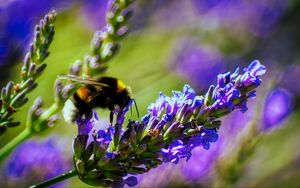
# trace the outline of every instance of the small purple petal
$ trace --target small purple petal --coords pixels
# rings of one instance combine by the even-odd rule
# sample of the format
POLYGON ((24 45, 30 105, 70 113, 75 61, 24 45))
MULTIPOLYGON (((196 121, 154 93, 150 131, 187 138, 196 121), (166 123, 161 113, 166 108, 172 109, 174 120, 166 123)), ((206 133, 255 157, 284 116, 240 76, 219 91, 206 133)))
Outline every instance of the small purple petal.
POLYGON ((137 185, 138 183, 137 178, 135 176, 131 176, 129 177, 125 180, 127 185, 130 187, 133 187, 137 185))
POLYGON ((253 74, 251 75, 257 76, 261 76, 266 73, 266 67, 262 65, 261 64, 258 60, 255 60, 249 65, 248 70, 253 74))
POLYGON ((151 116, 149 115, 151 114, 148 114, 144 116, 144 118, 143 116, 141 120, 142 122, 143 123, 147 125, 149 121, 151 116))
POLYGON ((99 130, 97 135, 97 139, 96 140, 101 143, 105 144, 109 144, 112 140, 113 135, 114 133, 114 129, 113 127, 109 127, 106 131, 103 130, 99 130))
MULTIPOLYGON (((94 126, 98 121, 98 116, 95 116, 94 120, 93 118, 92 120, 92 115, 89 116, 89 117, 85 119, 79 118, 76 119, 76 123, 78 127, 78 135, 88 135, 93 128, 94 126)), ((95 112, 94 113, 95 115, 95 112)))

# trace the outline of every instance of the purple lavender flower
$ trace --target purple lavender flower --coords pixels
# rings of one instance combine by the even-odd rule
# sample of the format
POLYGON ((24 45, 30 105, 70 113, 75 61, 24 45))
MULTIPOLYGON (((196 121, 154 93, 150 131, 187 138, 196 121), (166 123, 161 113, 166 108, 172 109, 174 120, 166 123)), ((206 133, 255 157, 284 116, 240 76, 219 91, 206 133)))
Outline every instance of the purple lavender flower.
POLYGON ((179 158, 185 158, 189 159, 191 155, 190 152, 183 142, 183 141, 176 139, 178 140, 174 140, 168 147, 169 148, 162 148, 163 160, 165 162, 172 162, 176 164, 179 162, 179 158))
MULTIPOLYGON (((227 73, 218 75, 218 84, 212 95, 211 104, 213 104, 201 112, 210 113, 216 112, 216 115, 230 112, 236 108, 240 108, 243 112, 247 110, 246 101, 247 98, 256 96, 254 88, 258 87, 261 83, 260 76, 264 74, 267 69, 258 62, 260 61, 254 60, 248 67, 244 69, 244 74, 239 75, 239 68, 233 74, 227 73)), ((188 120, 191 117, 192 113, 187 113, 195 111, 195 109, 189 109, 188 105, 191 105, 196 97, 195 91, 186 84, 182 92, 173 92, 174 96, 170 97, 161 94, 156 102, 150 105, 147 111, 155 117, 159 117, 164 108, 166 113, 178 113, 176 119, 180 121, 184 119, 188 120)), ((191 150, 195 147, 202 145, 205 149, 209 149, 210 145, 210 142, 215 142, 218 137, 215 129, 202 129, 197 136, 191 137, 188 143, 184 143, 180 140, 176 140, 171 143, 169 147, 162 150, 164 161, 167 162, 171 161, 177 163, 179 158, 187 157, 189 159, 191 150)), ((198 108, 198 114, 201 107, 203 102, 200 102, 198 108)), ((171 124, 170 128, 175 125, 177 124, 171 124)), ((151 127, 155 127, 152 124, 151 127)))
POLYGON ((241 109, 242 112, 244 112, 248 109, 246 103, 248 98, 255 97, 255 91, 254 89, 260 85, 261 81, 260 77, 265 74, 266 70, 265 66, 261 65, 259 61, 255 60, 248 66, 249 67, 244 69, 244 74, 239 75, 239 68, 232 74, 228 73, 222 74, 218 76, 218 84, 214 90, 213 99, 213 103, 210 110, 216 111, 220 111, 218 113, 226 113, 230 112, 236 108, 241 109), (222 111, 218 109, 223 109, 222 111))
POLYGON ((292 109, 292 97, 290 93, 286 90, 281 88, 274 88, 268 95, 265 102, 264 106, 263 121, 263 125, 262 129, 263 131, 267 131, 276 128, 290 113, 292 109))
POLYGON ((100 130, 98 131, 96 140, 98 143, 105 144, 109 144, 112 140, 112 139, 114 132, 114 128, 112 127, 110 127, 106 130, 108 131, 100 130))
POLYGON ((96 111, 94 111, 92 115, 91 113, 90 115, 91 116, 84 119, 80 119, 78 118, 76 119, 76 123, 78 126, 78 135, 88 135, 91 131, 95 125, 98 121, 99 119, 96 111), (94 118, 93 116, 94 114, 94 118), (92 119, 93 118, 95 119, 92 119))
POLYGON ((180 109, 183 110, 183 106, 187 104, 191 106, 192 106, 190 110, 191 111, 195 110, 196 108, 200 106, 201 107, 203 103, 203 99, 200 97, 196 97, 196 94, 194 90, 188 85, 184 85, 183 90, 182 92, 178 91, 173 91, 173 95, 172 97, 168 97, 162 93, 159 94, 159 98, 157 99, 155 103, 150 104, 148 108, 148 113, 152 115, 154 117, 159 117, 163 111, 164 109, 166 114, 170 114, 169 113, 174 115, 178 113, 180 109))
POLYGON ((191 152, 195 147, 200 146, 207 150, 210 148, 210 143, 212 142, 216 142, 218 138, 218 135, 215 129, 205 129, 198 134, 198 135, 191 137, 188 143, 184 143, 183 141, 178 139, 173 141, 168 147, 169 148, 162 148, 161 152, 162 152, 164 162, 172 162, 176 164, 180 161, 178 160, 182 158, 187 158, 187 162, 191 157, 191 152))
POLYGON ((65 151, 61 148, 57 147, 57 138, 52 138, 45 140, 41 142, 33 141, 27 141, 20 145, 14 152, 8 160, 6 164, 3 169, 5 174, 2 176, 1 185, 5 187, 14 185, 16 187, 26 187, 35 183, 51 178, 64 172, 69 170, 71 163, 71 159, 65 157, 65 151))
POLYGON ((210 147, 210 143, 212 142, 216 142, 218 138, 218 135, 216 130, 214 129, 207 129, 203 128, 205 129, 199 132, 201 133, 197 135, 192 137, 189 142, 188 144, 190 149, 191 150, 196 147, 202 145, 204 149, 208 150, 210 147))

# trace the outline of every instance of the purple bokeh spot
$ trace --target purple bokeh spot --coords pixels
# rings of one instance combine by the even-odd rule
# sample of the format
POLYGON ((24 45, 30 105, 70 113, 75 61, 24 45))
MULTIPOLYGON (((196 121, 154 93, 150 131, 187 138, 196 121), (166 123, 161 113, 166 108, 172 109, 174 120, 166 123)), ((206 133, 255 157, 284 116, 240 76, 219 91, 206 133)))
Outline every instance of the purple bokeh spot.
POLYGON ((262 126, 263 131, 266 131, 274 128, 278 126, 290 113, 292 109, 292 97, 290 93, 286 90, 281 88, 276 88, 269 93, 266 99, 264 106, 263 123, 263 128, 262 126))

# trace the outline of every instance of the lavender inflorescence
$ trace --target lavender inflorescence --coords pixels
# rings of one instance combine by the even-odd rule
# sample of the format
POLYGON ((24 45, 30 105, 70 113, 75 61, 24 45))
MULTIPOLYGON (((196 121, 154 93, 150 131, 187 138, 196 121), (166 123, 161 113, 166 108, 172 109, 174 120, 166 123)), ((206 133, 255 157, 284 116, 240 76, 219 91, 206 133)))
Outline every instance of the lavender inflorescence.
POLYGON ((53 24, 57 13, 53 10, 46 15, 35 28, 34 34, 34 38, 33 43, 30 44, 29 52, 25 55, 24 62, 21 72, 21 83, 15 83, 11 81, 1 90, 0 109, 0 134, 2 134, 6 131, 7 127, 13 127, 18 126, 21 122, 14 121, 11 116, 21 107, 29 100, 25 95, 30 92, 37 86, 36 79, 42 74, 46 67, 46 64, 42 62, 48 57, 49 53, 48 49, 53 39, 54 35, 54 28, 53 24))
POLYGON ((220 74, 218 77, 218 84, 215 86, 211 86, 205 96, 198 96, 195 92, 189 85, 185 85, 182 92, 174 91, 172 98, 161 93, 155 103, 151 104, 148 109, 148 114, 143 117, 140 121, 129 121, 125 130, 122 125, 129 107, 117 115, 117 120, 114 126, 110 125, 106 130, 92 131, 93 127, 99 121, 96 115, 83 119, 77 119, 78 129, 78 135, 73 142, 74 164, 79 176, 82 181, 91 185, 114 186, 122 186, 126 184, 129 186, 133 186, 137 184, 136 174, 142 174, 159 165, 164 162, 170 162, 177 163, 182 157, 188 160, 191 156, 191 151, 196 147, 201 146, 205 149, 209 149, 212 142, 216 142, 218 138, 218 130, 221 124, 219 118, 229 113, 235 109, 239 109, 243 112, 247 110, 246 101, 250 98, 255 96, 255 88, 259 86, 261 82, 260 78, 267 69, 256 60, 244 69, 244 74, 239 74, 239 68, 233 73, 220 74))
MULTIPOLYGON (((104 30, 100 31, 96 31, 92 40, 91 45, 90 55, 86 56, 83 62, 79 61, 80 63, 77 62, 77 64, 81 64, 82 68, 82 74, 88 75, 93 77, 94 76, 105 71, 107 68, 107 61, 111 59, 115 55, 119 48, 118 42, 126 36, 128 32, 128 28, 126 25, 128 21, 132 14, 132 10, 129 10, 129 6, 133 3, 134 0, 109 0, 108 4, 107 9, 106 17, 107 23, 104 30)), ((75 71, 76 75, 80 75, 80 71, 75 71)), ((76 69, 76 64, 74 68, 76 69)))

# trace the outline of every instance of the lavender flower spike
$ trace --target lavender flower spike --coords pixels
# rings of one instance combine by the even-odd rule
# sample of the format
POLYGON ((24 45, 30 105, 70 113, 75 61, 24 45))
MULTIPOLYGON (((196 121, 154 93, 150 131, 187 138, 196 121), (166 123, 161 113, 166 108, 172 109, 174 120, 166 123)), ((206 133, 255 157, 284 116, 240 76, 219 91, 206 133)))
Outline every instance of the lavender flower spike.
POLYGON ((74 151, 74 165, 80 179, 87 184, 104 186, 121 187, 125 185, 134 186, 137 184, 137 180, 136 175, 145 173, 163 163, 171 162, 176 163, 183 158, 189 159, 192 157, 191 152, 195 147, 202 147, 207 150, 210 149, 211 144, 218 140, 218 130, 221 126, 221 122, 218 118, 227 114, 235 109, 248 110, 246 105, 248 98, 255 96, 255 88, 260 85, 261 81, 260 77, 266 72, 266 68, 256 60, 244 69, 244 74, 239 74, 239 68, 233 73, 229 72, 218 76, 218 82, 216 86, 211 86, 205 96, 198 96, 192 88, 185 84, 182 91, 173 91, 173 96, 169 97, 161 93, 156 102, 148 106, 148 114, 143 117, 141 121, 129 121, 125 129, 123 129, 123 124, 126 112, 116 112, 119 120, 113 127, 111 124, 107 130, 90 131, 90 125, 97 123, 97 119, 90 118, 77 121, 79 127, 84 126, 85 123, 85 129, 79 128, 78 137, 74 139, 73 149, 74 151), (89 137, 93 137, 93 141, 87 142, 89 137), (82 134, 83 130, 87 130, 82 134))
POLYGON ((36 79, 42 74, 46 67, 44 60, 48 57, 49 53, 48 49, 53 39, 55 33, 53 24, 55 20, 56 16, 56 12, 54 10, 45 15, 45 16, 35 28, 33 41, 30 45, 30 49, 25 56, 23 61, 24 63, 21 70, 21 79, 20 83, 8 82, 7 86, 2 88, 0 98, 0 135, 4 133, 8 128, 18 126, 21 122, 14 121, 11 116, 18 111, 18 109, 28 102, 28 99, 26 95, 30 92, 37 86, 36 79))
POLYGON ((219 117, 229 113, 236 108, 241 109, 242 112, 245 112, 247 109, 246 102, 247 104, 247 99, 251 97, 255 97, 256 92, 254 89, 260 85, 261 81, 260 77, 266 72, 265 66, 261 65, 258 60, 254 60, 249 66, 249 67, 244 69, 244 73, 240 76, 238 67, 233 74, 229 73, 221 74, 218 77, 218 84, 212 93, 212 102, 206 105, 213 105, 208 109, 211 111, 210 114, 213 113, 215 117, 219 117))

